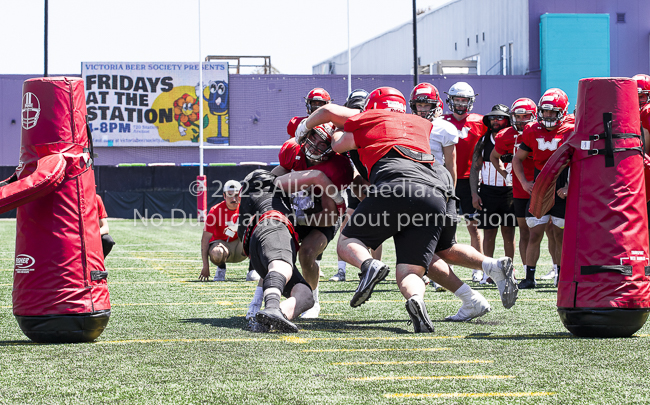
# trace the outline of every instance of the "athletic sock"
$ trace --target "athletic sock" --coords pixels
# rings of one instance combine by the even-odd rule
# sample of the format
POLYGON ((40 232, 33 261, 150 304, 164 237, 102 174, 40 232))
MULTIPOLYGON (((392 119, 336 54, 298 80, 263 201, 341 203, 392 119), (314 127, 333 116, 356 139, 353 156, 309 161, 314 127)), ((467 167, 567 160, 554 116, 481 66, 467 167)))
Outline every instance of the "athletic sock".
POLYGON ((271 289, 267 291, 266 290, 264 295, 265 309, 280 308, 280 294, 276 292, 278 291, 275 289, 271 289))
POLYGON ((283 275, 275 271, 273 271, 268 273, 264 279, 263 286, 263 292, 265 307, 265 309, 270 309, 275 308, 279 309, 280 305, 280 295, 286 284, 286 279, 283 275))
POLYGON ((472 295, 472 290, 467 283, 463 283, 463 285, 453 293, 464 303, 470 300, 470 299, 472 295))
POLYGON ((348 264, 344 261, 340 260, 338 262, 338 268, 344 270, 346 270, 346 265, 348 264))
POLYGON ((487 257, 486 258, 482 263, 482 271, 483 269, 484 273, 488 273, 490 268, 497 265, 498 260, 493 258, 487 257))
POLYGON ((533 280, 534 282, 535 278, 535 275, 536 267, 534 266, 528 266, 526 270, 526 279, 533 280))
POLYGON ((553 264, 553 268, 557 274, 559 267, 557 264, 553 264))
POLYGON ((319 302, 319 298, 318 287, 317 288, 313 290, 313 294, 314 302, 317 303, 319 302))

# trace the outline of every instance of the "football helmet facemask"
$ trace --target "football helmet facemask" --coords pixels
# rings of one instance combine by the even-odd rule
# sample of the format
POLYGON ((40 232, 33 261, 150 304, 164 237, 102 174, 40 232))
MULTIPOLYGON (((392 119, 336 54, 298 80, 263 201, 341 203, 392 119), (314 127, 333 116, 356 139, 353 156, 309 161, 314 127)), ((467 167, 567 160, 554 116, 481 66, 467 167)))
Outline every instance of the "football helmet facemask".
POLYGON ((409 102, 412 114, 414 114, 431 121, 442 113, 442 103, 437 88, 431 84, 427 83, 419 83, 412 91, 409 102), (429 109, 424 111, 418 111, 417 106, 418 103, 425 103, 429 104, 429 109))
POLYGON ((446 101, 451 111, 459 115, 463 115, 468 113, 472 110, 475 97, 479 94, 475 94, 473 89, 467 82, 458 82, 452 85, 447 93, 447 97, 446 101))
POLYGON ((322 106, 327 104, 331 102, 332 100, 328 92, 322 88, 313 88, 308 94, 305 98, 305 102, 308 115, 310 115, 315 111, 322 106))
POLYGON ((533 100, 526 98, 519 98, 512 104, 511 109, 511 119, 512 125, 517 131, 521 132, 527 124, 534 121, 537 115, 537 107, 533 100), (524 119, 517 119, 517 116, 522 116, 520 115, 524 115, 524 119))
POLYGON ((306 157, 311 161, 319 163, 328 159, 330 154, 333 152, 331 145, 333 128, 330 124, 323 124, 315 127, 310 131, 301 143, 301 147, 306 157))
POLYGON ((557 88, 550 88, 542 96, 538 104, 537 119, 539 123, 547 129, 551 130, 560 125, 567 115, 567 109, 569 104, 568 97, 565 92, 557 88), (544 111, 552 111, 556 112, 554 117, 545 116, 544 111))

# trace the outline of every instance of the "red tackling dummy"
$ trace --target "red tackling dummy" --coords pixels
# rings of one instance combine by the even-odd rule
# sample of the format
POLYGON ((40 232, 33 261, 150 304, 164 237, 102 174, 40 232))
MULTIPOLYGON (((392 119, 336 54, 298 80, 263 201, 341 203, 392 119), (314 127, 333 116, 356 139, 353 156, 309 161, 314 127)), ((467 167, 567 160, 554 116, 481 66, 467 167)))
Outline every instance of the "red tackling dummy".
POLYGON ((76 78, 53 77, 26 80, 23 87, 21 148, 20 163, 14 176, 0 185, 0 213, 17 206, 17 223, 13 293, 13 313, 26 336, 37 342, 75 342, 92 341, 102 333, 110 317, 110 305, 100 236, 93 169, 86 124, 86 108, 83 80, 76 78))
POLYGON ((575 132, 568 135, 563 146, 554 153, 538 176, 531 199, 531 212, 538 216, 552 206, 555 178, 561 169, 568 164, 570 172, 562 257, 557 299, 558 313, 566 328, 575 335, 598 337, 621 337, 630 336, 643 326, 650 311, 650 274, 648 244, 648 232, 644 175, 644 156, 641 145, 636 82, 625 78, 592 78, 580 80, 578 94, 575 132), (605 129, 609 120, 611 131, 605 129), (607 134, 613 134, 610 141, 607 134))

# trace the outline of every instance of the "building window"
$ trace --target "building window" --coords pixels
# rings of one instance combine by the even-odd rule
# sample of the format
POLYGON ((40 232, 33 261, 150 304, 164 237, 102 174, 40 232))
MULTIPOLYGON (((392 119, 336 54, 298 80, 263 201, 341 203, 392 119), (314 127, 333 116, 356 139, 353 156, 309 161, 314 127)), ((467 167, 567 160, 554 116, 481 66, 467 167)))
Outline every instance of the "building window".
POLYGON ((479 43, 479 36, 477 33, 476 38, 476 43, 479 43))
POLYGON ((471 39, 467 38, 467 46, 470 46, 470 40, 471 39))
POLYGON ((624 23, 626 22, 625 17, 625 13, 617 13, 617 23, 624 23))
POLYGON ((483 43, 485 40, 485 34, 483 31, 482 36, 483 43))
POLYGON ((501 46, 500 47, 500 69, 501 75, 506 75, 507 73, 507 53, 506 55, 507 50, 505 45, 501 46))
POLYGON ((455 50, 457 50, 457 43, 455 43, 455 50))
POLYGON ((507 65, 508 69, 507 68, 508 72, 509 75, 513 75, 513 57, 514 45, 511 41, 509 44, 508 55, 508 61, 507 65))

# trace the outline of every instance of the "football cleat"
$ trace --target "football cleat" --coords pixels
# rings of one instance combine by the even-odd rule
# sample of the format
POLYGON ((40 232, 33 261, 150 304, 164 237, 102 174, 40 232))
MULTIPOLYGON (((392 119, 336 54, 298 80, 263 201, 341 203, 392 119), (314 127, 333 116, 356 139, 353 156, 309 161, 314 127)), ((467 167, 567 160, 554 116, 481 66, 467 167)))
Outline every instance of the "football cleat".
POLYGON ((245 318, 248 320, 253 319, 254 319, 257 313, 261 308, 261 302, 256 302, 254 301, 249 304, 248 311, 245 318))
POLYGON ((518 286, 518 289, 532 289, 536 288, 536 284, 535 280, 527 279, 525 279, 521 281, 518 286))
POLYGON ((514 276, 512 259, 508 257, 497 259, 496 263, 491 265, 487 272, 489 274, 496 284, 504 307, 508 309, 515 305, 518 293, 518 288, 514 276))
POLYGON ((255 317, 254 317, 250 319, 249 318, 247 326, 243 329, 253 332, 258 333, 266 333, 270 331, 269 325, 265 325, 258 322, 255 317))
POLYGON ((547 274, 541 277, 541 279, 546 280, 554 279, 556 275, 556 271, 553 267, 547 274))
POLYGON ((278 308, 272 308, 268 309, 265 309, 258 312, 257 313, 255 318, 258 323, 262 324, 279 331, 280 332, 294 333, 298 332, 298 327, 293 323, 288 320, 282 311, 278 308))
POLYGON ((319 302, 315 302, 313 306, 308 310, 304 312, 301 314, 301 318, 308 319, 314 319, 318 318, 321 308, 319 302))
POLYGON ((430 285, 431 285, 434 291, 438 292, 442 292, 447 291, 443 286, 437 283, 432 281, 430 285))
POLYGON ((328 280, 331 281, 338 282, 342 282, 346 281, 346 271, 343 269, 339 268, 337 273, 328 280))
POLYGON ((488 302, 481 294, 476 291, 472 290, 472 294, 469 300, 463 303, 457 314, 445 318, 446 321, 459 322, 466 322, 483 315, 492 310, 488 302))
POLYGON ((495 284, 491 277, 489 276, 487 272, 484 272, 483 278, 482 279, 479 283, 480 285, 491 284, 495 284))
POLYGON ((217 282, 220 281, 225 281, 225 277, 226 271, 225 267, 224 269, 218 267, 215 273, 215 275, 213 279, 213 281, 217 282))
POLYGON ((473 270, 472 273, 472 281, 476 283, 478 283, 482 280, 483 276, 483 272, 480 270, 473 270))
POLYGON ((433 325, 428 315, 423 298, 418 295, 414 295, 407 300, 405 306, 410 318, 410 323, 412 323, 414 327, 414 333, 433 333, 434 329, 433 325))
POLYGON ((431 282, 430 278, 428 276, 424 275, 422 278, 423 281, 425 285, 429 285, 431 282))
POLYGON ((254 270, 249 270, 246 277, 246 281, 259 281, 260 277, 258 273, 254 270))
POLYGON ((389 267, 380 261, 373 259, 364 262, 361 267, 361 273, 359 273, 360 281, 355 293, 349 304, 353 307, 358 307, 367 301, 370 297, 375 286, 380 282, 385 279, 389 272, 389 267))

